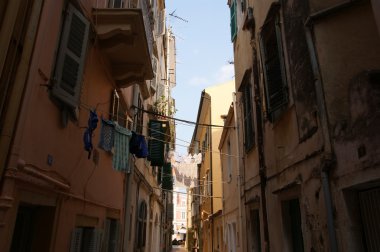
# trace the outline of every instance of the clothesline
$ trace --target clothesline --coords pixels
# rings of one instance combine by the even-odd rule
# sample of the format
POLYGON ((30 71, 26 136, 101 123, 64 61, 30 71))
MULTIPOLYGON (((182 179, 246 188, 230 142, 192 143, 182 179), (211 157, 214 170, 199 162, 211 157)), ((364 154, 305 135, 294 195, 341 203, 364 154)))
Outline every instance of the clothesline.
MULTIPOLYGON (((209 182, 205 182, 201 185, 196 186, 194 187, 198 187, 207 186, 213 184, 221 184, 230 183, 226 181, 205 180, 199 179, 194 179, 199 182, 206 181, 211 181, 209 182)), ((162 178, 176 177, 176 175, 163 175, 162 178)))
POLYGON ((220 199, 224 197, 218 196, 207 196, 199 194, 190 193, 177 191, 166 189, 161 188, 157 187, 152 187, 152 188, 161 190, 165 191, 174 192, 172 193, 187 194, 185 195, 192 194, 190 195, 197 196, 207 198, 220 198, 220 199))
MULTIPOLYGON (((218 151, 210 150, 205 148, 205 149, 200 148, 199 151, 201 152, 214 153, 219 154, 224 156, 228 156, 238 158, 243 158, 241 157, 236 155, 225 153, 218 151)), ((166 134, 151 128, 145 125, 138 124, 134 122, 132 122, 139 126, 141 126, 148 129, 156 132, 160 132, 161 134, 167 136, 171 136, 168 134, 166 134)), ((155 138, 141 134, 142 135, 148 139, 151 139, 159 141, 165 143, 173 143, 171 142, 170 142, 155 138)), ((92 111, 91 106, 88 105, 84 103, 80 103, 80 106, 85 109, 89 111, 92 111)), ((174 139, 188 143, 191 143, 187 141, 182 139, 176 138, 174 139)), ((188 148, 189 146, 178 144, 176 143, 175 145, 188 148)), ((96 110, 106 114, 111 115, 111 113, 102 111, 103 110, 96 110)), ((122 118, 118 116, 116 116, 119 118, 122 118)))

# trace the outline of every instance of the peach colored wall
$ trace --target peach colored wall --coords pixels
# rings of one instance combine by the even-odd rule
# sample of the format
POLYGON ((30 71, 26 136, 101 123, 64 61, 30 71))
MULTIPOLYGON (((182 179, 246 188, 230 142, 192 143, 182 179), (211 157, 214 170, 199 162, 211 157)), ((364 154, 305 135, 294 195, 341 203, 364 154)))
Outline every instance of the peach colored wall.
MULTIPOLYGON (((232 94, 234 90, 235 84, 234 80, 218 85, 210 87, 204 90, 211 96, 211 124, 218 125, 223 125, 223 120, 221 116, 226 114, 232 101, 232 94)), ((213 196, 222 197, 222 177, 221 170, 220 157, 217 152, 220 139, 222 132, 222 128, 215 127, 211 127, 212 153, 212 181, 213 179, 212 190, 213 196)), ((214 213, 222 209, 222 200, 219 198, 213 198, 213 211, 214 213)))
MULTIPOLYGON (((87 159, 88 153, 84 150, 83 137, 89 114, 86 107, 97 108, 98 115, 108 119, 111 93, 113 89, 113 81, 110 77, 107 61, 99 50, 96 44, 90 42, 88 46, 87 60, 83 75, 83 82, 81 98, 81 105, 78 112, 78 122, 69 122, 66 128, 60 126, 61 111, 50 99, 48 90, 38 71, 50 79, 54 66, 55 57, 61 28, 61 16, 64 0, 56 1, 45 1, 39 26, 33 57, 31 62, 28 80, 12 151, 12 156, 8 167, 16 167, 20 160, 25 162, 27 167, 33 167, 42 172, 52 174, 60 180, 66 182, 70 187, 66 196, 57 198, 55 231, 58 238, 54 239, 52 246, 54 251, 68 251, 72 231, 75 225, 75 218, 77 214, 88 215, 99 219, 98 227, 103 228, 103 222, 107 215, 107 209, 114 209, 118 218, 122 220, 124 193, 124 174, 112 169, 112 156, 97 148, 101 126, 100 121, 93 135, 93 145, 99 152, 99 164, 95 165, 91 159, 87 159), (47 163, 48 154, 52 156, 53 160, 51 167, 47 163)), ((22 185, 26 191, 38 191, 34 185, 22 185)), ((131 99, 131 90, 125 90, 125 95, 131 99)), ((90 5, 85 7, 90 10, 90 5)), ((131 100, 127 101, 131 105, 131 100)))

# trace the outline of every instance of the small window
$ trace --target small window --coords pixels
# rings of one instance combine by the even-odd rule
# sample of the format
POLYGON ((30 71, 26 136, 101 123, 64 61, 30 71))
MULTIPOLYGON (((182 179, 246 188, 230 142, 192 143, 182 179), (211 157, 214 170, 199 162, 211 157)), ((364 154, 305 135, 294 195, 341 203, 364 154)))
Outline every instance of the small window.
POLYGON ((230 6, 230 19, 231 37, 231 38, 232 43, 235 39, 237 35, 237 26, 236 9, 236 0, 232 0, 230 6))
POLYGON ((301 215, 300 210, 299 199, 291 199, 293 200, 284 201, 282 204, 282 211, 284 228, 285 242, 285 246, 289 249, 286 251, 302 252, 304 251, 303 238, 301 223, 301 215))
POLYGON ((244 76, 243 81, 239 90, 242 94, 243 111, 244 115, 244 143, 246 152, 252 149, 254 145, 255 141, 254 127, 253 122, 253 107, 252 92, 249 75, 250 76, 251 71, 246 71, 245 75, 244 76))
POLYGON ((251 251, 261 251, 261 239, 259 211, 258 209, 251 209, 250 212, 250 235, 251 235, 250 239, 250 243, 251 251))
POLYGON ((227 170, 228 178, 228 182, 230 182, 232 177, 232 155, 231 144, 230 140, 228 140, 227 145, 227 155, 228 153, 227 160, 227 170))
POLYGON ((69 4, 66 12, 64 24, 62 30, 59 49, 58 51, 54 74, 54 81, 51 93, 53 97, 70 107, 74 108, 78 106, 80 97, 82 83, 82 79, 86 54, 89 31, 89 22, 73 5, 69 4))
POLYGON ((147 206, 144 200, 143 202, 141 202, 138 215, 137 240, 137 246, 138 248, 142 248, 145 247, 146 239, 146 231, 147 213, 147 206))
POLYGON ((72 235, 71 243, 70 252, 76 252, 89 251, 100 252, 101 244, 101 234, 102 234, 101 230, 96 229, 93 227, 76 227, 73 232, 72 235))
POLYGON ((139 94, 138 98, 138 102, 137 107, 139 108, 135 116, 136 128, 136 133, 141 134, 143 133, 143 110, 144 108, 142 100, 139 94))
POLYGON ((111 8, 123 8, 124 6, 124 0, 109 0, 108 7, 111 8))
POLYGON ((115 219, 107 218, 105 222, 104 247, 107 249, 104 251, 110 252, 114 252, 119 251, 118 249, 119 245, 120 227, 120 223, 119 221, 115 219))
POLYGON ((276 119, 288 101, 288 95, 285 70, 284 60, 283 56, 281 32, 278 9, 277 5, 271 7, 268 17, 262 29, 261 36, 261 53, 264 72, 266 99, 267 110, 269 119, 272 121, 276 119))

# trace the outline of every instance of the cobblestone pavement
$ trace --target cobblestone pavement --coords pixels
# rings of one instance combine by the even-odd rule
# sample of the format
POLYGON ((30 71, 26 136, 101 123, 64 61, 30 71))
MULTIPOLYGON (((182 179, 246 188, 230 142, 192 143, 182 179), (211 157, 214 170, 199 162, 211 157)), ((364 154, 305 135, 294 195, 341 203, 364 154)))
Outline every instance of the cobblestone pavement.
POLYGON ((183 247, 185 246, 177 246, 173 245, 173 247, 171 251, 172 252, 187 252, 187 250, 183 247))

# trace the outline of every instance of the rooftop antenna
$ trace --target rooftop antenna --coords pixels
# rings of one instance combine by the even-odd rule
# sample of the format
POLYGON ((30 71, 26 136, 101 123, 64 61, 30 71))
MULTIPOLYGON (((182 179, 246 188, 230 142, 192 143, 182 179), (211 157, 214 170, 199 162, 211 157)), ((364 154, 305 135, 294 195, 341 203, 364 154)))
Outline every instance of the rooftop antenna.
POLYGON ((180 20, 185 22, 188 23, 188 20, 185 19, 174 14, 176 10, 176 8, 173 12, 169 13, 169 15, 180 20))

